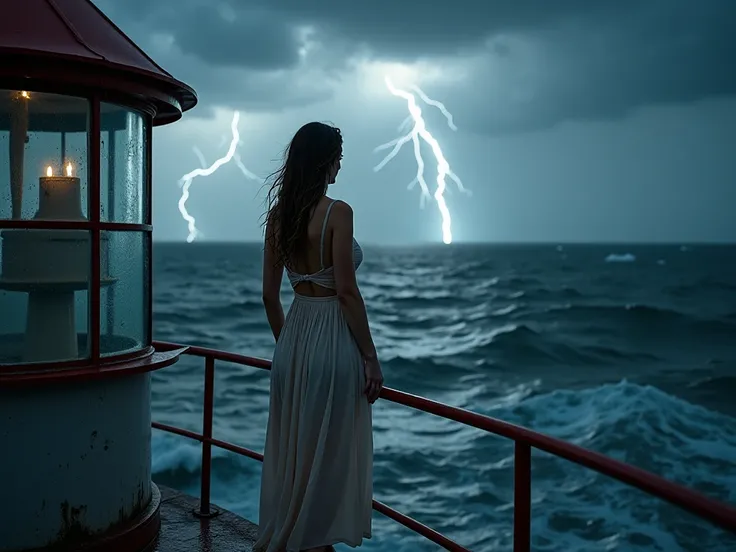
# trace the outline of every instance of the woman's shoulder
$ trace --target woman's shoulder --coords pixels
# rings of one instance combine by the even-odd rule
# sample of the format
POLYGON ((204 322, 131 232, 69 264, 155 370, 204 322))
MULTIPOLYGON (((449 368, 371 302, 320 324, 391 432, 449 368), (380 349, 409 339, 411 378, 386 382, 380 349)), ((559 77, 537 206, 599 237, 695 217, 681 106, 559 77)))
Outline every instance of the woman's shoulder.
POLYGON ((351 206, 346 202, 342 200, 336 199, 330 199, 331 205, 332 213, 342 217, 353 217, 353 210, 351 206))

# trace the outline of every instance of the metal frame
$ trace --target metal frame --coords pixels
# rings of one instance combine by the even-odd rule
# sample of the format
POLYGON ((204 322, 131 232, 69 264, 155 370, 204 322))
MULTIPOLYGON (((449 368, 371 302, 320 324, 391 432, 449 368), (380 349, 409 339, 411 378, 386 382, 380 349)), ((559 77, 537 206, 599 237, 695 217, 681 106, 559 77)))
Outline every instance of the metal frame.
POLYGON ((115 362, 99 364, 92 369, 88 366, 71 367, 63 370, 53 369, 6 373, 0 370, 0 388, 18 387, 29 386, 47 383, 92 381, 102 379, 156 371, 176 363, 186 348, 176 349, 163 352, 154 352, 151 346, 144 355, 126 360, 115 359, 115 362))
MULTIPOLYGON (((21 369, 25 371, 44 371, 57 368, 94 367, 151 356, 153 294, 151 289, 152 283, 152 174, 152 130, 155 107, 149 102, 141 101, 124 94, 99 91, 91 94, 65 85, 52 87, 41 81, 20 83, 20 79, 2 79, 2 89, 22 89, 34 92, 47 92, 87 100, 89 112, 87 155, 88 170, 87 189, 87 221, 12 219, 0 219, 0 229, 57 230, 87 230, 90 235, 90 280, 88 290, 88 331, 89 355, 85 358, 54 362, 34 363, 0 364, 0 372, 21 369), (143 234, 143 242, 149 258, 144 263, 144 284, 147 288, 147 295, 143 298, 148 309, 146 340, 140 349, 119 354, 102 356, 100 350, 101 325, 101 234, 106 231, 117 232, 135 232, 143 234), (101 203, 101 103, 112 103, 143 115, 145 123, 145 169, 142 200, 146 202, 143 223, 131 223, 102 221, 100 213, 101 203)), ((114 174, 108 174, 111 188, 115 186, 114 174)))
POLYGON ((154 123, 157 126, 177 121, 182 116, 182 105, 175 95, 180 96, 181 92, 195 94, 191 88, 173 79, 169 82, 147 72, 103 61, 92 61, 80 63, 78 59, 72 60, 65 56, 52 53, 45 53, 39 56, 16 49, 7 52, 0 47, 0 80, 4 88, 73 95, 79 97, 88 97, 93 89, 101 100, 128 105, 138 102, 155 118, 154 123), (107 98, 121 98, 118 102, 107 98))
MULTIPOLYGON (((736 508, 646 471, 572 444, 507 422, 385 387, 380 394, 382 399, 413 408, 511 439, 515 442, 514 463, 514 527, 513 552, 529 552, 531 548, 531 449, 538 449, 601 473, 673 504, 736 535, 736 508)), ((215 446, 262 462, 263 456, 256 452, 212 437, 214 397, 215 360, 269 370, 271 366, 270 361, 203 347, 189 347, 182 352, 183 345, 165 342, 153 342, 156 350, 179 352, 206 359, 202 434, 153 421, 152 428, 193 439, 202 443, 202 460, 199 516, 210 517, 217 514, 211 506, 211 448, 215 446)), ((373 499, 374 509, 446 549, 455 552, 471 552, 467 548, 419 522, 373 499)))
POLYGON ((151 116, 147 117, 146 132, 146 148, 145 152, 146 158, 146 177, 144 197, 147 198, 146 209, 143 222, 151 228, 151 231, 146 233, 148 258, 147 275, 143 275, 147 280, 147 285, 148 295, 147 300, 149 317, 148 315, 147 340, 150 344, 153 338, 153 245, 152 222, 153 204, 152 181, 153 158, 152 151, 152 147, 153 121, 151 116))
MULTIPOLYGON (((90 127, 88 137, 88 219, 90 223, 99 225, 101 204, 100 197, 100 161, 100 142, 101 138, 100 123, 101 116, 99 95, 94 95, 91 100, 90 127)), ((89 291, 88 303, 89 311, 88 341, 89 352, 92 362, 98 362, 100 358, 100 341, 101 323, 100 314, 101 292, 100 271, 101 257, 101 231, 98 225, 91 229, 91 269, 90 273, 91 287, 89 291)))

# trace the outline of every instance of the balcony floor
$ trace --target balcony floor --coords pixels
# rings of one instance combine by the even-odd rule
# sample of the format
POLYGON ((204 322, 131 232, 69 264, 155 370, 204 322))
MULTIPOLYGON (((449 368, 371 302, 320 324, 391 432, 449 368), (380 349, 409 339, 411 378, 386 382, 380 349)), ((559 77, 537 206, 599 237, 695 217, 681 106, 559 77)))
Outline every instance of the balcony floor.
POLYGON ((257 529, 255 524, 228 511, 218 507, 219 515, 209 519, 196 518, 191 512, 199 506, 198 499, 159 484, 161 495, 161 529, 157 540, 149 552, 250 552, 255 541, 257 529))

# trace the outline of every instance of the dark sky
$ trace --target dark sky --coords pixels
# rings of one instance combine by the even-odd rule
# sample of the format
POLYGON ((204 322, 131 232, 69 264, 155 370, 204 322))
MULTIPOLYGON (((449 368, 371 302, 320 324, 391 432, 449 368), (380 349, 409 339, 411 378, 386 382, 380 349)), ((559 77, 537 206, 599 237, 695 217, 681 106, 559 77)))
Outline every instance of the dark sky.
MULTIPOLYGON (((356 233, 361 241, 379 243, 436 242, 442 240, 440 212, 432 199, 420 210, 418 189, 406 191, 417 170, 410 142, 380 173, 372 170, 386 152, 373 153, 374 147, 399 136, 397 127, 407 115, 407 102, 388 93, 384 74, 404 89, 415 83, 450 109, 459 130, 452 132, 439 111, 424 107, 428 128, 438 140, 451 167, 473 194, 446 193, 455 241, 736 241, 736 55, 736 2, 732 0, 458 0, 452 2, 300 0, 214 2, 210 0, 97 0, 97 4, 132 38, 172 74, 197 88, 201 104, 180 122, 155 131, 154 226, 157 240, 184 240, 188 232, 177 208, 180 175, 200 166, 192 147, 197 145, 209 163, 226 153, 233 110, 241 111, 239 154, 249 170, 265 176, 276 168, 283 148, 300 125, 314 119, 339 125, 345 138, 344 168, 331 194, 352 203, 356 214, 356 233)), ((205 240, 258 240, 261 235, 259 221, 263 208, 261 184, 244 177, 233 163, 206 179, 194 179, 187 206, 205 240)), ((436 167, 429 148, 425 148, 425 176, 433 194, 436 167)))

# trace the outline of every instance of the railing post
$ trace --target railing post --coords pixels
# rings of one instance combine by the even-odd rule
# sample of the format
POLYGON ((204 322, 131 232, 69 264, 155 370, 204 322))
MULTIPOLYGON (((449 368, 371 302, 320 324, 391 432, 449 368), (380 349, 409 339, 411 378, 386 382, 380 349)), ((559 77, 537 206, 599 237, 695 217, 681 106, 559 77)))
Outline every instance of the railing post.
POLYGON ((531 548, 531 445, 515 440, 514 469, 514 527, 513 552, 530 552, 531 548))
POLYGON ((205 362, 205 383, 204 387, 202 443, 201 476, 200 506, 199 510, 194 512, 198 517, 213 517, 219 514, 217 510, 210 507, 211 491, 211 457, 213 425, 214 395, 215 361, 213 357, 206 357, 205 362))

